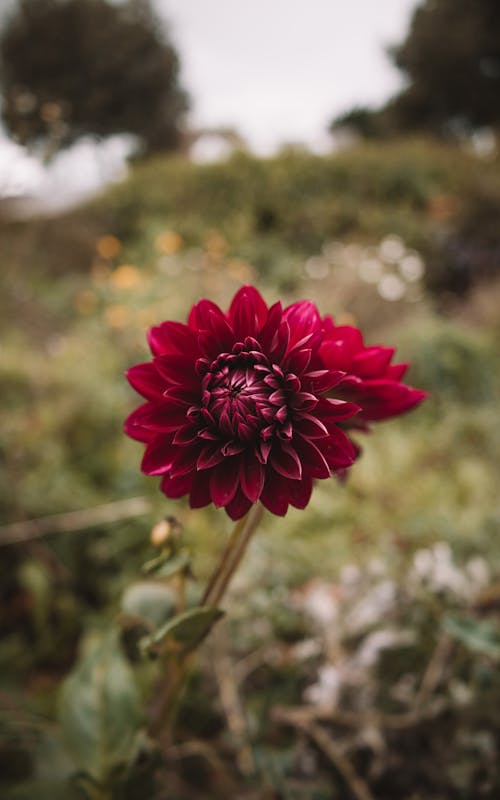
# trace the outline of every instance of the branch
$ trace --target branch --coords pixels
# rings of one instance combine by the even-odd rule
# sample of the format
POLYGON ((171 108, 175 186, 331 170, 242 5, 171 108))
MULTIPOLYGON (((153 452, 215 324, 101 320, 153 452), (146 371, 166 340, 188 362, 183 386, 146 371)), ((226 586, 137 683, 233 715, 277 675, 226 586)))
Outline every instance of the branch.
POLYGON ((373 796, 364 780, 359 776, 351 762, 342 752, 336 743, 323 726, 311 719, 299 714, 284 714, 285 709, 282 709, 278 717, 284 722, 301 730, 308 735, 335 767, 349 788, 352 795, 356 800, 373 800, 373 796))
POLYGON ((42 517, 37 519, 17 522, 5 525, 0 527, 0 546, 16 544, 37 539, 49 534, 73 532, 146 514, 151 511, 151 503, 146 497, 136 497, 128 499, 116 501, 85 509, 42 517))

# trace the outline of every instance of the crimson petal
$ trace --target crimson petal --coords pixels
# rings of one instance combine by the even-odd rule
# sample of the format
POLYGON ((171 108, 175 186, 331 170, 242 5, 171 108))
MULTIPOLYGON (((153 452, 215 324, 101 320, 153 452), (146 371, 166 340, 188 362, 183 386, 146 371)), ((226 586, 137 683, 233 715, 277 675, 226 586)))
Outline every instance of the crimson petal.
POLYGON ((148 362, 131 367, 125 374, 131 386, 140 394, 147 399, 154 400, 158 399, 162 395, 165 388, 165 382, 160 376, 153 363, 148 362))
POLYGON ((386 348, 375 346, 374 347, 366 348, 355 355, 352 362, 351 369, 357 375, 363 378, 375 378, 384 373, 390 362, 394 353, 394 348, 386 348))
POLYGON ((284 477, 293 480, 299 480, 302 476, 302 467, 300 459, 294 447, 283 442, 276 444, 271 451, 269 462, 276 471, 284 477))
POLYGON ((188 386, 189 388, 194 389, 200 385, 200 381, 199 377, 196 373, 194 363, 179 355, 166 354, 155 357, 154 363, 159 373, 170 384, 178 385, 182 387, 188 386))
POLYGON ((239 481, 240 474, 238 456, 227 458, 212 469, 210 476, 209 483, 211 496, 214 503, 217 507, 222 507, 227 505, 233 498, 237 490, 239 481))
POLYGON ((148 340, 152 353, 156 356, 166 354, 175 354, 195 358, 198 351, 197 338, 194 332, 186 325, 178 322, 166 321, 160 325, 152 327, 148 333, 148 340))
POLYGON ((256 502, 260 497, 264 484, 265 471, 263 466, 253 453, 248 453, 243 460, 242 467, 240 472, 241 484, 241 488, 245 495, 252 503, 256 502))
POLYGON ((275 472, 270 468, 268 468, 266 479, 265 486, 260 499, 263 505, 271 512, 279 516, 284 516, 287 512, 290 501, 290 497, 289 482, 275 472))
POLYGON ((209 328, 209 313, 213 312, 222 316, 222 311, 216 304, 211 301, 206 299, 202 299, 193 306, 189 315, 188 322, 188 326, 193 330, 197 332, 200 330, 209 328))
POLYGON ((189 503, 191 508, 200 508, 209 504, 211 500, 208 477, 205 473, 196 473, 193 477, 192 487, 189 498, 189 503))
POLYGON ((195 446, 184 446, 182 447, 176 447, 175 455, 170 466, 170 474, 174 477, 178 477, 194 471, 196 468, 196 462, 199 452, 199 447, 195 446))
POLYGON ((165 434, 162 434, 151 441, 146 448, 142 461, 141 466, 142 471, 148 475, 156 475, 166 473, 170 468, 176 451, 172 447, 172 437, 165 434))
POLYGON ((294 446, 302 462, 304 473, 308 473, 311 477, 324 478, 330 477, 330 468, 323 454, 313 442, 298 435, 293 440, 294 446))
POLYGON ((186 413, 188 406, 173 403, 166 401, 154 405, 151 403, 141 407, 134 412, 136 416, 135 423, 158 432, 168 432, 177 430, 186 423, 186 413))
POLYGON ((168 474, 163 476, 161 483, 161 489, 168 498, 175 499, 179 498, 190 492, 193 480, 193 476, 191 474, 187 474, 174 478, 168 474))
POLYGON ((316 415, 321 418, 324 422, 331 421, 339 422, 350 418, 357 414, 361 411, 361 407, 357 404, 332 398, 320 398, 317 405, 314 410, 316 415))
MULTIPOLYGON (((294 422, 294 430, 302 434, 304 437, 312 439, 319 439, 328 436, 328 429, 318 417, 303 412, 294 422)), ((317 411, 318 407, 314 410, 317 411)))
POLYGON ((226 506, 226 511, 231 519, 235 521, 239 519, 245 515, 251 507, 252 503, 239 488, 234 497, 226 506))
POLYGON ((236 294, 229 309, 228 316, 234 331, 236 337, 242 340, 247 336, 254 337, 266 321, 268 311, 267 306, 260 294, 254 287, 248 286, 243 286, 236 294))
POLYGON ((304 509, 309 502, 312 492, 313 482, 310 476, 304 476, 301 481, 291 481, 288 486, 290 495, 290 504, 299 509, 304 509))
POLYGON ((354 445, 342 430, 336 426, 332 426, 329 437, 321 442, 321 446, 322 452, 331 470, 337 470, 346 468, 352 465, 355 460, 357 455, 357 451, 354 445))
POLYGON ((386 370, 383 376, 384 378, 399 381, 403 377, 407 370, 409 366, 409 362, 403 362, 399 364, 389 365, 386 370))

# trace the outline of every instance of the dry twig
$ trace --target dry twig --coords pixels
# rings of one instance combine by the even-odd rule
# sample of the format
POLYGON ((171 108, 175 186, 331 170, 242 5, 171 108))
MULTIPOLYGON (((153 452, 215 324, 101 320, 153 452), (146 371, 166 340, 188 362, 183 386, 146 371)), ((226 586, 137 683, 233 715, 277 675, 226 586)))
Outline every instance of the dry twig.
POLYGON ((246 716, 240 697, 233 663, 228 653, 228 644, 227 627, 223 621, 216 629, 212 636, 212 645, 214 670, 219 690, 221 702, 229 729, 233 735, 237 746, 237 763, 242 774, 246 776, 254 775, 256 770, 251 746, 249 741, 248 728, 246 716))
MULTIPOLYGON (((309 718, 295 714, 281 714, 277 718, 301 730, 309 736, 334 766, 342 777, 355 800, 373 800, 373 796, 364 780, 359 776, 351 762, 342 752, 334 740, 328 733, 323 726, 309 718)), ((282 708, 282 712, 287 710, 282 708)))
POLYGON ((8 524, 0 527, 0 546, 17 544, 39 538, 49 534, 60 533, 68 533, 143 515, 151 512, 151 503, 146 497, 136 497, 128 499, 116 501, 89 508, 47 516, 41 518, 8 524))

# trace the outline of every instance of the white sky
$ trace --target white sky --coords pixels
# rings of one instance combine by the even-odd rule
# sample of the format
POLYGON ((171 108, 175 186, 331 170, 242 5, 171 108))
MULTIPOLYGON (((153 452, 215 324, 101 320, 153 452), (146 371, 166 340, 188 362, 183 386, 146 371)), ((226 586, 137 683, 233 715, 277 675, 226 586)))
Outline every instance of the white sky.
MULTIPOLYGON (((194 127, 233 126, 257 153, 270 153, 284 143, 302 142, 317 150, 324 150, 330 143, 326 130, 331 118, 355 105, 381 103, 400 87, 402 79, 385 54, 384 47, 402 41, 417 0, 154 0, 158 12, 168 23, 171 38, 180 55, 182 83, 191 96, 192 110, 189 120, 194 127)), ((99 184, 102 170, 96 168, 95 150, 89 143, 61 155, 48 170, 43 170, 17 148, 0 140, 0 194, 23 192, 61 198, 88 193, 99 184)), ((119 168, 123 163, 123 143, 105 144, 104 160, 119 168)))
POLYGON ((356 104, 382 102, 401 86, 401 77, 385 55, 386 45, 398 43, 405 35, 416 0, 156 0, 156 7, 170 24, 171 37, 181 53, 182 79, 193 98, 192 122, 201 125, 235 125, 254 149, 268 151, 284 141, 304 141, 313 145, 321 140, 332 117, 356 104))

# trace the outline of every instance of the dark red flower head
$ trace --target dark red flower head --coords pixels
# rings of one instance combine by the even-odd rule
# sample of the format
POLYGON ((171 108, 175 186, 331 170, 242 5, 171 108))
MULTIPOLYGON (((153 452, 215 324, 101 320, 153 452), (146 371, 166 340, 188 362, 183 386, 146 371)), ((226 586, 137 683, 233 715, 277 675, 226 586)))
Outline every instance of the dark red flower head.
POLYGON ((358 451, 345 432, 350 428, 366 428, 369 422, 397 415, 417 405, 426 394, 399 383, 407 365, 390 365, 393 349, 364 346, 359 330, 347 326, 335 327, 332 318, 321 318, 314 304, 307 301, 294 303, 283 310, 279 302, 269 308, 254 287, 243 287, 235 296, 226 315, 211 301, 202 300, 192 308, 187 324, 167 321, 149 331, 149 342, 154 360, 131 368, 127 374, 130 384, 148 401, 127 417, 125 432, 147 445, 141 467, 147 475, 162 475, 161 488, 168 497, 177 498, 187 494, 193 509, 211 503, 224 508, 232 519, 239 519, 258 499, 274 514, 285 515, 289 505, 304 509, 310 498, 313 480, 344 472, 354 462, 358 451))

